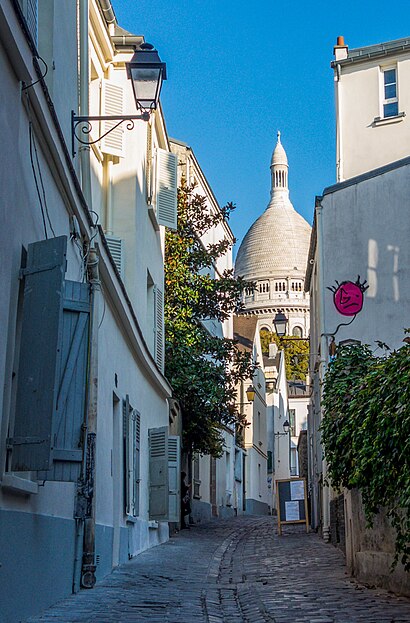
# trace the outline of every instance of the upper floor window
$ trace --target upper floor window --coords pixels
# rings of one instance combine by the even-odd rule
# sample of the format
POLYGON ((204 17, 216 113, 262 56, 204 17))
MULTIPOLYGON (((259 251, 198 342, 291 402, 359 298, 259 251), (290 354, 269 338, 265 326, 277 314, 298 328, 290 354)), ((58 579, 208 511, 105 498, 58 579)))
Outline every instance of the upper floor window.
POLYGON ((267 281, 263 282, 260 282, 258 287, 260 293, 269 293, 269 282, 267 281))
POLYGON ((397 116, 399 111, 398 110, 397 81, 397 68, 387 68, 382 70, 383 78, 383 118, 397 116))

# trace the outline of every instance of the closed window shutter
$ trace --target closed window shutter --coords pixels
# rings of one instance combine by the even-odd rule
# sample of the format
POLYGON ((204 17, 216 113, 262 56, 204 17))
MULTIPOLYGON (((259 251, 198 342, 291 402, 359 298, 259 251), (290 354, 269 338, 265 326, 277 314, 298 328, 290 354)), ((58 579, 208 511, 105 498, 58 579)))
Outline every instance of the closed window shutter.
POLYGON ((133 430, 133 445, 134 443, 133 452, 133 502, 132 509, 134 517, 139 515, 140 480, 140 428, 141 424, 140 419, 140 414, 137 410, 133 410, 132 414, 133 430))
POLYGON ((163 373, 164 369, 164 306, 163 293, 161 289, 156 286, 154 288, 154 317, 155 323, 154 344, 155 360, 159 368, 163 373))
POLYGON ((159 148, 156 151, 156 173, 157 179, 156 206, 157 220, 159 224, 172 229, 177 229, 177 166, 178 160, 176 155, 159 148))
POLYGON ((62 337, 58 367, 58 377, 59 381, 53 421, 53 445, 51 469, 46 473, 38 472, 38 479, 76 482, 79 478, 83 452, 82 447, 82 428, 86 403, 86 389, 88 350, 88 338, 90 307, 90 290, 88 284, 70 281, 65 281, 64 286, 62 337))
POLYGON ((168 441, 168 460, 169 482, 169 522, 179 522, 180 518, 180 436, 169 436, 168 441))
MULTIPOLYGON (((111 116, 123 116, 123 108, 124 96, 123 87, 105 79, 102 82, 101 102, 102 116, 108 115, 111 116)), ((124 156, 123 133, 124 133, 123 124, 122 124, 101 139, 101 151, 107 154, 120 157, 124 156)), ((101 135, 105 134, 119 122, 117 121, 109 121, 101 121, 101 135)))
POLYGON ((63 289, 66 260, 67 236, 55 238, 30 244, 28 248, 27 266, 24 272, 24 293, 22 317, 21 343, 17 383, 16 408, 13 436, 10 442, 13 448, 11 467, 12 471, 49 470, 52 464, 51 452, 53 448, 52 429, 59 382, 58 358, 61 345, 61 335, 63 308, 63 289))
POLYGON ((127 514, 131 514, 131 489, 130 485, 131 481, 130 476, 130 462, 132 455, 130 452, 130 417, 129 419, 130 412, 129 397, 128 394, 123 402, 123 464, 124 486, 124 512, 127 514))
POLYGON ((152 520, 168 520, 169 488, 168 465, 168 427, 162 427, 149 430, 149 475, 150 479, 149 492, 149 518, 152 520))
POLYGON ((114 236, 110 236, 106 235, 106 239, 109 250, 112 257, 119 273, 122 279, 123 279, 124 266, 123 261, 123 240, 114 236))

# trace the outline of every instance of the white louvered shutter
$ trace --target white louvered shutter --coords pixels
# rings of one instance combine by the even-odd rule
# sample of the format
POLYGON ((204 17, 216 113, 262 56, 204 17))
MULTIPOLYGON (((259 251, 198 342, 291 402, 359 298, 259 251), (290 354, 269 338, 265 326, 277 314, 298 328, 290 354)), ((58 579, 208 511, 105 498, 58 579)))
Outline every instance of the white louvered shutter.
MULTIPOLYGON (((101 104, 102 116, 123 116, 124 94, 123 87, 105 79, 102 82, 101 104)), ((101 139, 101 151, 107 154, 120 157, 124 156, 124 143, 123 137, 124 129, 122 123, 116 129, 111 131, 108 135, 101 139)), ((103 135, 118 123, 118 121, 110 121, 101 121, 101 135, 103 135)))
POLYGON ((180 518, 180 436, 169 436, 168 441, 168 461, 169 483, 169 522, 179 522, 180 518))
POLYGON ((162 427, 149 430, 149 474, 150 478, 149 493, 149 518, 152 520, 168 520, 168 514, 169 494, 168 459, 168 427, 162 427))
POLYGON ((140 484, 140 413, 134 409, 131 416, 133 427, 133 479, 132 485, 133 489, 132 504, 132 513, 135 517, 139 515, 140 484))
POLYGON ((165 150, 157 148, 156 153, 156 180, 157 184, 156 199, 156 210, 157 220, 159 224, 172 229, 177 229, 177 166, 178 160, 176 155, 165 150))
POLYGON ((163 372, 164 368, 164 307, 163 292, 158 286, 154 286, 154 320, 155 324, 154 333, 154 357, 159 369, 163 372))
POLYGON ((120 274, 121 278, 123 278, 124 265, 123 264, 123 240, 119 238, 112 236, 106 236, 107 243, 112 257, 117 268, 120 274))

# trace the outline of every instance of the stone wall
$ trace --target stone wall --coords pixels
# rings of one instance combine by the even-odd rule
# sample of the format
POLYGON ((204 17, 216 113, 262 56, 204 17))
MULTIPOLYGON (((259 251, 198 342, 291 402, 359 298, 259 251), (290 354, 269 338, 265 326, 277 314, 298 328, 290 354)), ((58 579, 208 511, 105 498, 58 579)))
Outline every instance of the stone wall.
POLYGON ((356 490, 345 492, 346 528, 346 561, 349 572, 362 582, 367 584, 379 586, 398 594, 410 596, 410 573, 406 572, 400 563, 391 572, 391 566, 394 558, 395 544, 395 532, 391 526, 386 514, 382 509, 375 517, 372 529, 367 528, 360 493, 356 490))
POLYGON ((345 555, 346 551, 345 526, 344 494, 341 494, 330 501, 330 540, 333 545, 341 550, 345 555))

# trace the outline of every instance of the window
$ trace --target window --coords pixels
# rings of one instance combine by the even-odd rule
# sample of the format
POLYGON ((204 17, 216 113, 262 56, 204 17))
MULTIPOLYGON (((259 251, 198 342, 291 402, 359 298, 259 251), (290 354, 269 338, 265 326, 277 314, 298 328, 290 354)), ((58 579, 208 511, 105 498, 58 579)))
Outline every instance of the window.
POLYGON ((275 291, 278 292, 286 292, 286 283, 285 281, 281 281, 279 282, 275 282, 275 291))
POLYGON ((129 403, 128 394, 126 398, 123 402, 123 446, 124 472, 124 490, 125 514, 132 516, 139 516, 140 481, 140 416, 139 412, 132 408, 129 403))
POLYGON ((387 68, 382 70, 383 76, 383 117, 385 118, 399 115, 398 114, 397 80, 397 68, 387 68))
POLYGON ((201 482, 200 477, 200 455, 196 453, 194 456, 193 465, 193 481, 194 487, 193 492, 193 496, 196 500, 201 498, 200 489, 201 482))
POLYGON ((289 420, 290 426, 291 436, 295 437, 296 435, 296 410, 294 409, 289 409, 289 420))
POLYGON ((269 293, 269 282, 267 281, 263 282, 260 282, 258 288, 259 288, 259 292, 264 294, 265 293, 269 293))
POLYGON ((302 337, 302 328, 298 326, 295 326, 292 331, 292 335, 296 337, 302 337))

